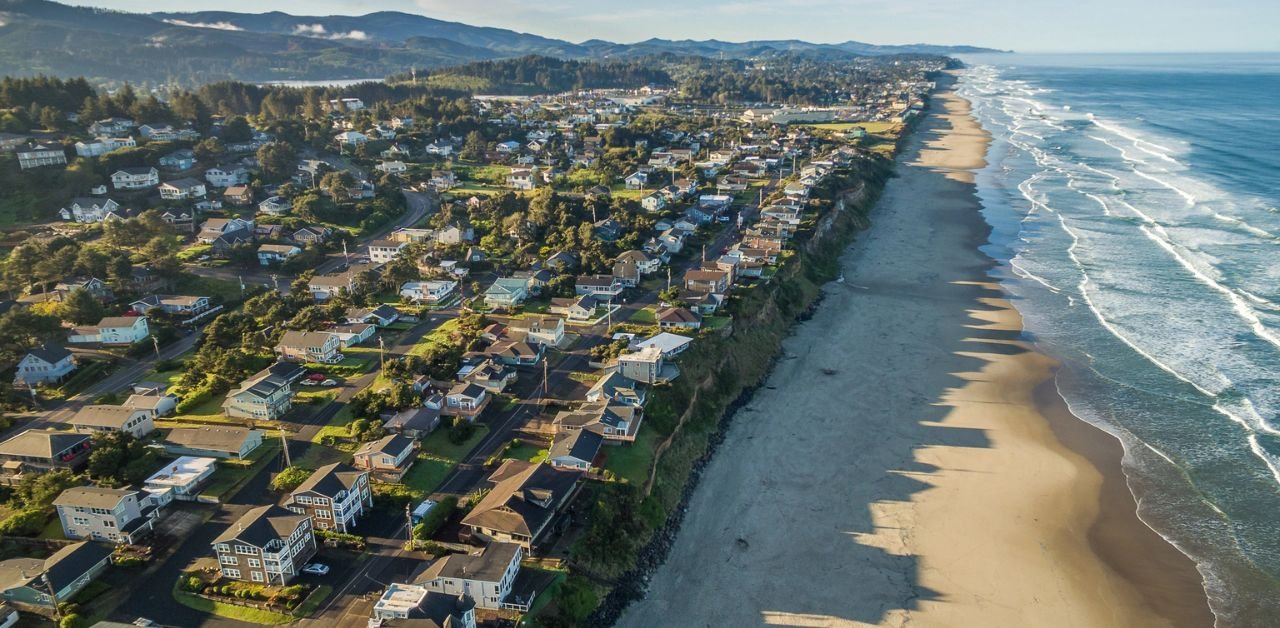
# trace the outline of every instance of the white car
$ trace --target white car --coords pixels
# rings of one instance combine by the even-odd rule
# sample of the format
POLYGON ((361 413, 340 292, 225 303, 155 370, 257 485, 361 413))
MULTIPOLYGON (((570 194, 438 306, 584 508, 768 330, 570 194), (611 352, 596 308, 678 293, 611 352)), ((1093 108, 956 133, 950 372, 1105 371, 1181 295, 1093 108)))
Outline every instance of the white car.
POLYGON ((337 385, 337 381, 332 379, 326 379, 321 382, 320 386, 332 387, 337 385))
POLYGON ((302 570, 303 573, 311 575, 322 576, 329 574, 330 569, 327 565, 319 563, 312 563, 305 566, 302 570))
POLYGON ((303 386, 314 386, 318 385, 318 383, 312 380, 303 380, 303 381, 299 383, 303 386))

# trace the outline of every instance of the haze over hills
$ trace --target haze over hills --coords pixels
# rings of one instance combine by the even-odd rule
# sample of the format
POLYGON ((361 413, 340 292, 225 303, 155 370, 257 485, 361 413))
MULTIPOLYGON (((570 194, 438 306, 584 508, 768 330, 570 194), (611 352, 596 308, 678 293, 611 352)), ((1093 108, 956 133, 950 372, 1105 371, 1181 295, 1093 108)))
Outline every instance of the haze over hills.
POLYGON ((783 54, 800 54, 828 57, 912 53, 943 54, 988 51, 982 48, 926 45, 880 46, 851 41, 838 44, 817 44, 794 40, 741 42, 648 40, 628 45, 595 39, 575 43, 497 28, 475 26, 399 12, 378 12, 360 16, 297 16, 279 12, 252 14, 221 11, 137 14, 66 5, 46 0, 0 0, 0 75, 30 75, 85 76, 101 82, 168 83, 190 84, 229 79, 249 81, 375 78, 412 68, 427 69, 483 60, 535 54, 572 59, 630 58, 662 53, 730 58, 750 58, 783 54))

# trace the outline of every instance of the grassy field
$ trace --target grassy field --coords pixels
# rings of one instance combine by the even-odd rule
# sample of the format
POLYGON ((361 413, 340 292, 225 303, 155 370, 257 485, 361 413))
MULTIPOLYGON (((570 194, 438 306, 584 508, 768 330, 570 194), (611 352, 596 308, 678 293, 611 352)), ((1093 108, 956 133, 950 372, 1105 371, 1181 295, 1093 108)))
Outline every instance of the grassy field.
POLYGON ((204 277, 185 273, 178 283, 181 287, 181 293, 187 294, 214 297, 220 299, 224 302, 240 299, 243 293, 238 282, 228 281, 210 277, 204 277))
POLYGON ((413 490, 415 499, 422 499, 434 492, 457 465, 488 433, 488 427, 478 425, 471 437, 461 444, 455 444, 448 439, 448 430, 444 428, 438 429, 422 441, 419 455, 413 466, 401 483, 413 490))
POLYGON ((215 470, 201 494, 223 500, 233 497, 246 481, 253 476, 264 466, 276 458, 280 451, 280 442, 276 439, 269 439, 255 451, 250 460, 241 463, 219 460, 215 470))
POLYGON ((457 331, 458 323, 457 319, 452 319, 440 325, 437 329, 423 337, 411 348, 406 353, 410 355, 423 356, 433 348, 446 349, 452 345, 451 336, 457 331))
POLYGON ((514 459, 537 463, 545 460, 548 454, 548 450, 531 445, 523 443, 510 449, 504 457, 506 459, 514 459))
POLYGON ((656 317, 656 311, 653 306, 649 306, 635 312, 628 320, 628 322, 639 324, 654 324, 657 322, 656 317))
POLYGON ((330 421, 315 434, 311 440, 312 444, 320 444, 325 436, 333 436, 336 438, 342 438, 348 436, 348 425, 354 418, 353 408, 349 405, 344 405, 334 416, 330 421))
POLYGON ((892 134, 897 135, 901 129, 901 125, 896 122, 856 122, 852 123, 826 123, 822 124, 802 125, 810 128, 824 130, 829 130, 839 132, 844 132, 857 127, 863 128, 868 134, 873 135, 892 134))
POLYGON ((604 468, 616 474, 620 480, 636 486, 643 485, 648 478, 658 440, 658 433, 653 429, 642 429, 633 444, 605 448, 606 456, 604 468))
POLYGON ((189 593, 177 590, 175 582, 175 587, 172 593, 173 597, 179 604, 198 611, 243 622, 264 625, 276 625, 294 622, 295 617, 271 611, 218 602, 189 593))

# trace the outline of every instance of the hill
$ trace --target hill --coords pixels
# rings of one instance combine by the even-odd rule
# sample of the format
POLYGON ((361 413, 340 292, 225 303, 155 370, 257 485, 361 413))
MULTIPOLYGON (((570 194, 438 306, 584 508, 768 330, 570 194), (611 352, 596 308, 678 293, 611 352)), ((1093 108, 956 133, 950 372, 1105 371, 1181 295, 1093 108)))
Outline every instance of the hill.
POLYGON ((795 40, 742 42, 649 40, 628 45, 593 39, 580 44, 497 28, 479 27, 400 12, 378 12, 360 16, 297 16, 280 12, 253 14, 221 11, 139 14, 65 5, 47 0, 0 0, 0 75, 85 76, 98 83, 179 84, 192 85, 222 80, 261 81, 378 78, 412 68, 429 69, 481 61, 536 55, 568 59, 618 59, 663 54, 741 59, 785 55, 808 55, 830 57, 909 53, 945 54, 984 51, 980 48, 919 45, 879 46, 859 43, 817 44, 795 40))

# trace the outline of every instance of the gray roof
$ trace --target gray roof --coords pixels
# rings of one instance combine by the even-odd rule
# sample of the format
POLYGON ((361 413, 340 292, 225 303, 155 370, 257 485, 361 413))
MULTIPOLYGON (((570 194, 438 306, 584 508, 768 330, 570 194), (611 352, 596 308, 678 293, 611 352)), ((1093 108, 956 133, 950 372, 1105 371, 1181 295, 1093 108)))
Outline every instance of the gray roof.
POLYGON ((68 423, 77 426, 86 426, 120 428, 140 410, 131 407, 107 405, 90 405, 80 408, 68 423))
POLYGON ((30 355, 50 364, 55 364, 72 355, 70 351, 63 347, 58 345, 51 345, 43 344, 27 351, 26 355, 30 355))
POLYGON ((414 440, 399 434, 392 434, 375 441, 367 443, 360 448, 354 454, 361 455, 385 454, 398 457, 404 450, 413 447, 415 442, 414 440))
POLYGON ((288 538, 308 516, 291 512, 277 505, 268 505, 252 509, 230 526, 212 542, 216 544, 238 541, 260 548, 265 547, 271 540, 288 538))
POLYGON ((475 526, 533 537, 554 515, 554 506, 573 490, 581 476, 581 472, 557 469, 549 465, 530 463, 518 460, 508 460, 488 477, 494 485, 492 489, 471 511, 463 520, 464 525, 475 526))
POLYGON ((334 463, 319 468, 292 492, 293 496, 305 492, 314 492, 331 498, 341 492, 351 490, 356 486, 359 477, 368 473, 342 463, 334 463))
POLYGON ((591 463, 598 452, 603 441, 602 436, 590 430, 579 429, 560 431, 549 450, 548 459, 553 460, 557 458, 568 456, 591 463))
POLYGON ((257 431, 242 427, 219 427, 175 428, 170 431, 165 440, 165 443, 191 449, 199 449, 230 452, 238 453, 251 432, 257 431))
POLYGON ((30 429, 16 435, 0 444, 0 455, 25 456, 40 458, 49 458, 89 439, 88 435, 72 432, 66 432, 44 429, 30 429))
POLYGON ((137 494, 135 490, 105 488, 90 486, 84 486, 66 489, 52 502, 56 506, 78 506, 108 509, 114 509, 119 502, 130 495, 137 494))
POLYGON ((423 584, 438 578, 447 578, 466 579, 487 582, 500 582, 507 569, 521 551, 521 546, 513 543, 492 542, 478 552, 470 554, 450 554, 441 558, 423 570, 412 579, 414 584, 423 584))
POLYGON ((24 586, 45 574, 55 591, 60 591, 111 556, 112 550, 110 546, 88 542, 80 542, 62 548, 46 559, 14 558, 0 562, 0 589, 7 589, 24 586))

